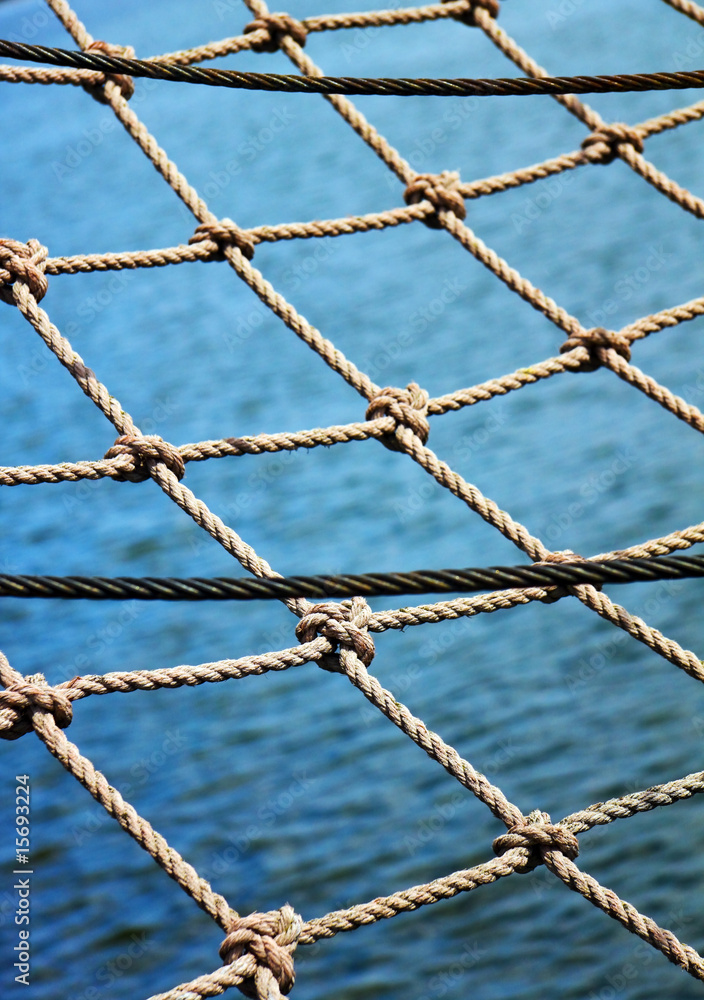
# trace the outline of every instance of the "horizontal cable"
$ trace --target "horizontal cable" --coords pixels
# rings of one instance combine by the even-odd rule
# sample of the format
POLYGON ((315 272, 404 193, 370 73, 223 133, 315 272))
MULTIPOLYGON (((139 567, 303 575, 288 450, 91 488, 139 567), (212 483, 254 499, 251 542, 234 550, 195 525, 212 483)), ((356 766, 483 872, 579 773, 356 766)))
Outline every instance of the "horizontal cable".
POLYGON ((596 76, 478 79, 410 79, 327 77, 316 77, 221 70, 163 62, 132 59, 110 55, 97 51, 74 51, 27 44, 0 39, 0 55, 58 66, 125 74, 130 76, 248 90, 355 95, 433 96, 517 96, 628 92, 698 88, 704 87, 704 70, 596 76))
POLYGON ((704 577, 704 555, 594 561, 541 563, 524 566, 411 571, 404 573, 372 573, 282 577, 278 578, 153 578, 62 576, 0 575, 0 597, 118 600, 130 599, 179 601, 280 599, 294 597, 329 598, 388 596, 433 593, 474 592, 512 588, 615 584, 704 577))

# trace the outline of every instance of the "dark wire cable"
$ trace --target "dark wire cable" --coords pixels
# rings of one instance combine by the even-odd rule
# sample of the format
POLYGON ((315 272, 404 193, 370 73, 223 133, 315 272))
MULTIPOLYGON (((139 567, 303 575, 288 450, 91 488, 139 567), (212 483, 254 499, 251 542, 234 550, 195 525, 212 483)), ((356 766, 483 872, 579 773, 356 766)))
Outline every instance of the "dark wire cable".
POLYGON ((97 51, 75 51, 29 44, 0 39, 0 55, 61 67, 99 71, 162 80, 250 90, 356 95, 433 96, 518 96, 628 92, 700 88, 704 86, 704 70, 594 76, 479 79, 414 79, 315 77, 234 71, 118 57, 97 51))
POLYGON ((704 577, 704 555, 684 556, 679 555, 645 559, 544 563, 520 566, 411 571, 406 573, 374 573, 283 577, 271 579, 253 578, 155 578, 0 575, 0 597, 112 600, 154 600, 177 601, 229 600, 264 600, 304 597, 318 599, 333 598, 415 595, 434 593, 464 593, 513 588, 568 586, 579 584, 600 585, 704 577))

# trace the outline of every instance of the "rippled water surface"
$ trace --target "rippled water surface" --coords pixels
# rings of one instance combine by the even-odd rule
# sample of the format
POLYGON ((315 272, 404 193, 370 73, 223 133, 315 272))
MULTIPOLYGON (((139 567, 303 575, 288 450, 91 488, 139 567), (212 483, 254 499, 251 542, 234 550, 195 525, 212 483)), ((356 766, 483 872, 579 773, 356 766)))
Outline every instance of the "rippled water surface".
MULTIPOLYGON (((310 666, 198 688, 85 699, 77 705, 69 736, 143 815, 242 913, 290 904, 308 918, 486 861, 502 825, 339 677, 310 666)), ((377 636, 374 674, 526 813, 539 806, 557 819, 591 803, 699 770, 704 700, 696 682, 570 599, 377 636)), ((53 277, 43 306, 142 429, 176 443, 363 420, 365 402, 273 315, 223 262, 119 273, 53 277)), ((609 372, 562 376, 432 421, 430 444, 439 456, 552 547, 590 554, 627 546, 702 521, 702 442, 695 432, 609 372)), ((299 951, 295 996, 425 1000, 470 995, 480 1000, 696 997, 702 987, 540 870, 299 951)), ((448 237, 419 224, 351 237, 260 245, 254 260, 266 278, 379 385, 403 386, 415 379, 434 396, 533 364, 556 353, 565 336, 448 237)), ((3 747, 2 796, 11 807, 16 772, 32 780, 32 999, 139 1000, 217 967, 221 932, 105 814, 32 736, 3 747)), ((189 464, 185 483, 283 574, 523 562, 519 551, 408 459, 369 441, 329 449, 189 464)), ((617 161, 468 203, 468 222, 483 240, 586 325, 615 327, 702 294, 701 224, 617 161)), ((132 106, 215 213, 249 226, 373 212, 402 205, 402 186, 323 99, 139 81, 132 106)), ((196 223, 106 108, 77 88, 4 85, 0 153, 0 233, 18 239, 39 238, 53 255, 166 247, 187 241, 196 223)), ((16 669, 58 682, 80 674, 201 663, 294 645, 294 618, 279 605, 4 602, 0 607, 0 645, 16 669)), ((240 567, 152 484, 97 482, 2 490, 1 572, 124 575, 235 575, 240 567)), ((551 99, 365 99, 357 105, 419 172, 460 169, 464 180, 489 176, 579 148, 585 128, 551 99)), ((502 4, 501 25, 554 74, 697 68, 704 36, 694 23, 657 0, 511 0, 502 4)), ((702 804, 696 799, 582 836, 581 864, 602 882, 700 950, 704 945, 702 804)), ((3 466, 99 458, 115 433, 14 309, 1 304, 0 329, 3 466)), ((507 76, 517 72, 479 30, 446 20, 426 25, 312 34, 306 50, 332 76, 507 76)), ((167 52, 240 33, 250 13, 233 1, 82 2, 76 8, 94 37, 134 45, 139 55, 167 52)), ((695 321, 637 343, 634 363, 698 406, 704 393, 703 324, 695 321)), ((626 607, 692 650, 702 650, 702 583, 610 590, 626 607)), ((650 138, 647 156, 680 183, 702 196, 701 122, 650 138)), ((0 36, 69 47, 73 44, 37 0, 0 4, 0 36)), ((15 996, 11 830, 4 822, 0 850, 0 979, 3 995, 15 996)), ((608 120, 637 122, 698 99, 686 92, 594 97, 590 102, 608 120)), ((285 57, 244 53, 222 65, 288 73, 285 57)), ((341 0, 320 7, 296 0, 288 8, 296 17, 348 9, 341 0)))

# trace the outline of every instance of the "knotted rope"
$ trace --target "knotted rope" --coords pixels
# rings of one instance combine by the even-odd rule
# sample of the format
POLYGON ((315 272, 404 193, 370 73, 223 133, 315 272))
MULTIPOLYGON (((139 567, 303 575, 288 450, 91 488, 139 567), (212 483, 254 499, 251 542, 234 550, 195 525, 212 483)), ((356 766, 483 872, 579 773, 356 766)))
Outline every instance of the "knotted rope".
POLYGON ((638 130, 624 123, 610 123, 599 127, 583 140, 581 147, 587 160, 593 163, 609 164, 618 156, 618 146, 627 144, 632 146, 636 152, 643 154, 644 148, 643 138, 638 130))
POLYGON ((224 260, 224 248, 228 246, 235 246, 249 261, 253 258, 255 249, 252 240, 238 227, 234 221, 228 218, 224 218, 213 222, 206 222, 198 225, 189 240, 189 245, 195 244, 208 240, 216 243, 220 251, 213 259, 224 260))
POLYGON ((596 371, 602 364, 599 354, 599 348, 612 349, 627 362, 631 360, 630 342, 626 336, 615 331, 611 331, 601 327, 597 327, 582 332, 571 334, 568 340, 561 345, 559 352, 564 353, 582 346, 589 352, 589 358, 583 362, 578 370, 584 372, 596 371))
MULTIPOLYGON (((550 564, 569 563, 582 563, 585 561, 583 557, 575 553, 571 550, 567 549, 550 553, 542 560, 534 565, 540 565, 546 563, 550 564)), ((566 586, 554 586, 547 595, 539 600, 546 604, 553 604, 570 593, 566 586)), ((600 591, 602 590, 602 584, 593 584, 594 588, 600 591)))
POLYGON ((404 428, 410 430, 425 445, 429 435, 429 424, 426 416, 428 400, 428 394, 415 383, 410 383, 406 389, 391 387, 385 387, 371 400, 366 411, 366 420, 372 420, 384 417, 391 417, 396 425, 394 431, 380 439, 389 450, 399 451, 403 450, 398 438, 399 431, 404 428))
MULTIPOLYGON (((455 15, 454 18, 470 26, 477 26, 477 22, 475 18, 475 12, 477 8, 483 8, 494 20, 498 17, 500 9, 499 0, 466 0, 466 11, 455 15)), ((440 0, 444 3, 453 2, 453 0, 440 0)))
POLYGON ((48 288, 48 282, 44 272, 44 263, 48 254, 48 249, 34 239, 28 240, 26 244, 7 238, 1 238, 0 243, 0 299, 9 304, 15 304, 11 287, 16 281, 25 284, 37 302, 41 301, 48 288))
MULTIPOLYGON (((375 651, 373 639, 365 629, 370 616, 370 610, 366 602, 359 597, 339 604, 331 603, 317 604, 300 620, 296 628, 296 635, 301 643, 312 642, 318 634, 325 637, 334 645, 333 654, 340 647, 353 650, 361 662, 367 667, 371 664, 375 651)), ((328 655, 317 662, 320 666, 332 672, 342 672, 338 657, 328 655)))
POLYGON ((25 677, 11 667, 6 658, 0 652, 0 680, 6 689, 0 691, 0 738, 7 740, 15 740, 32 730, 32 717, 35 711, 39 710, 50 713, 59 727, 63 729, 68 727, 72 720, 72 704, 68 694, 49 687, 43 675, 37 674, 25 677))
POLYGON ((233 917, 229 932, 218 951, 224 964, 231 964, 244 955, 250 955, 255 960, 257 968, 253 976, 243 981, 239 986, 240 991, 248 997, 261 1000, 275 1000, 288 994, 295 982, 295 976, 293 956, 303 925, 302 919, 287 903, 280 910, 233 917))
MULTIPOLYGON (((115 57, 134 59, 136 55, 133 46, 122 46, 95 39, 87 47, 85 51, 97 51, 115 57)), ((114 83, 119 87, 122 97, 128 102, 134 92, 134 82, 131 76, 123 74, 109 74, 105 73, 105 82, 110 81, 114 83)), ((105 84, 96 84, 82 83, 82 88, 101 104, 110 104, 104 89, 105 84)))
POLYGON ((446 211, 454 213, 462 221, 466 216, 466 209, 464 199, 458 189, 460 182, 460 174, 452 171, 444 171, 439 174, 418 174, 408 185, 404 193, 404 199, 407 205, 419 204, 424 201, 429 201, 433 206, 436 212, 430 214, 423 220, 428 227, 436 229, 442 228, 437 212, 446 211))
POLYGON ((110 459, 125 455, 130 456, 134 462, 134 471, 126 471, 118 478, 133 482, 142 482, 150 478, 149 468, 154 463, 162 463, 166 465, 179 481, 185 475, 185 464, 179 452, 173 445, 156 435, 138 437, 131 435, 122 435, 116 439, 115 443, 106 452, 104 458, 110 459))
MULTIPOLYGON (((499 816, 510 829, 493 844, 497 853, 515 852, 507 863, 490 863, 311 921, 306 926, 290 907, 240 918, 75 749, 46 741, 52 753, 130 834, 228 934, 220 950, 230 978, 247 996, 278 1000, 294 983, 293 952, 299 939, 307 943, 467 891, 509 874, 544 863, 570 886, 703 982, 704 964, 698 954, 570 864, 580 848, 572 833, 704 791, 703 774, 597 805, 555 825, 548 814, 535 811, 526 817, 493 785, 365 671, 375 652, 368 628, 383 629, 457 617, 456 601, 371 615, 367 602, 357 596, 350 603, 314 605, 299 623, 297 633, 303 642, 320 635, 337 653, 318 661, 322 667, 342 670, 371 703, 499 816)), ((251 260, 255 241, 317 237, 385 227, 423 215, 431 229, 444 225, 507 285, 566 331, 580 328, 575 320, 455 221, 466 216, 457 173, 415 175, 405 194, 408 205, 424 204, 420 211, 400 210, 300 224, 263 227, 245 234, 228 219, 201 224, 188 242, 201 244, 197 255, 185 248, 58 259, 48 264, 49 274, 180 263, 192 257, 237 260, 227 247, 236 247, 251 260)), ((428 439, 428 397, 414 382, 405 389, 378 389, 252 268, 237 269, 264 303, 354 387, 378 393, 369 404, 368 419, 384 418, 385 445, 411 453, 434 478, 528 553, 545 551, 526 529, 419 445, 428 439)), ((597 128, 583 143, 583 153, 464 186, 468 198, 510 188, 586 162, 608 163, 618 154, 666 196, 699 218, 704 217, 704 202, 631 154, 628 146, 642 152, 643 138, 700 116, 696 106, 633 128, 618 123, 597 128)), ((105 456, 128 468, 124 478, 142 481, 162 462, 181 479, 185 460, 331 444, 366 437, 371 428, 358 424, 310 432, 243 439, 248 447, 236 447, 232 438, 177 450, 159 437, 141 437, 128 419, 116 426, 133 430, 119 438, 105 456)), ((254 51, 289 51, 304 77, 288 79, 288 89, 332 85, 288 39, 304 46, 307 30, 327 30, 436 19, 436 6, 419 9, 314 18, 302 23, 286 14, 263 14, 246 27, 254 51)), ((67 726, 78 689, 65 685, 49 689, 41 674, 25 678, 0 661, 0 733, 11 739, 31 728, 69 743, 48 718, 67 726)), ((201 667, 84 678, 83 692, 96 693, 217 680, 300 663, 304 654, 298 649, 201 667)), ((445 13, 468 24, 479 25, 530 79, 473 82, 473 93, 575 93, 562 79, 541 79, 542 69, 492 22, 499 12, 498 0, 455 0, 445 13)), ((47 289, 40 244, 4 241, 0 261, 0 296, 23 305, 29 292, 39 300, 47 289)), ((158 475, 161 488, 247 568, 269 568, 243 540, 183 486, 176 490, 171 476, 158 475)), ((120 411, 119 403, 107 391, 44 316, 28 309, 30 322, 82 388, 112 420, 120 411)), ((429 412, 441 414, 566 370, 553 359, 432 402, 429 412)), ((701 681, 700 659, 603 599, 597 611, 701 681)), ((174 60, 151 60, 153 76, 233 84, 218 71, 193 68, 189 64, 237 50, 242 38, 172 54, 174 60)), ((203 202, 131 110, 129 132, 188 207, 200 218, 203 202)), ((583 370, 594 370, 610 348, 630 360, 629 339, 598 327, 571 337, 561 350, 586 349, 576 355, 583 370)), ((337 97, 330 103, 399 177, 407 177, 401 157, 349 102, 337 97)), ((704 298, 639 321, 630 327, 631 339, 704 314, 704 298)), ((367 93, 457 93, 458 81, 364 81, 367 93)), ((13 471, 12 483, 92 477, 93 462, 13 471)), ((87 90, 100 101, 119 92, 129 99, 133 82, 113 60, 114 74, 98 67, 87 90)), ((704 416, 631 368, 639 377, 638 388, 702 431, 704 416)), ((79 46, 124 56, 132 50, 90 40, 64 0, 49 0, 79 46)), ((595 78, 600 89, 693 82, 697 73, 595 78)), ((641 556, 702 540, 704 534, 699 526, 640 547, 641 556)), ((5 79, 74 82, 88 77, 5 66, 5 79)), ((462 601, 462 612, 493 611, 514 602, 493 594, 480 602, 462 601)), ((195 984, 189 995, 215 996, 228 984, 216 973, 195 984)), ((584 120, 593 120, 573 95, 561 103, 584 120)), ((567 550, 545 556, 546 563, 576 562, 580 558, 567 550)), ((556 600, 569 585, 560 579, 545 601, 556 600)), ((361 82, 337 80, 342 92, 352 92, 361 82)), ((581 77, 566 82, 591 87, 594 79, 581 77)), ((280 79, 261 73, 259 81, 278 86, 280 79)), ((184 995, 180 988, 160 1000, 184 995)), ((515 599, 533 599, 527 590, 515 599)), ((253 2, 254 14, 266 5, 253 2)))
POLYGON ((531 871, 536 867, 545 862, 545 854, 551 852, 559 852, 573 861, 579 854, 579 844, 575 835, 562 826, 552 824, 549 814, 534 809, 524 822, 513 826, 504 834, 495 839, 492 846, 496 855, 500 856, 513 849, 524 848, 530 853, 526 863, 517 870, 523 873, 531 871))
POLYGON ((260 16, 245 26, 244 35, 258 31, 266 31, 268 37, 261 41, 253 41, 251 47, 255 52, 275 52, 279 49, 284 38, 289 37, 301 47, 305 46, 307 35, 307 29, 301 22, 290 15, 282 12, 272 12, 260 16))

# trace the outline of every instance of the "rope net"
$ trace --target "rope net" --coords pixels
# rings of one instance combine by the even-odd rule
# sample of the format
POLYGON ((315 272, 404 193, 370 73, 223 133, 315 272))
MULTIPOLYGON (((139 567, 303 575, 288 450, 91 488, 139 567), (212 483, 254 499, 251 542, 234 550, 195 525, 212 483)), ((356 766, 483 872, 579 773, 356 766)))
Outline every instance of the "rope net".
MULTIPOLYGON (((151 250, 52 257, 37 237, 23 242, 10 233, 0 241, 0 297, 21 314, 112 425, 117 436, 102 458, 57 464, 0 468, 0 484, 7 486, 101 479, 154 483, 251 574, 266 579, 280 578, 271 565, 184 484, 188 462, 329 446, 370 439, 409 458, 536 563, 582 561, 571 551, 555 552, 428 448, 431 419, 563 374, 607 369, 695 430, 704 431, 704 414, 632 364, 631 353, 641 339, 704 314, 704 296, 644 317, 617 331, 585 327, 484 243, 466 222, 466 201, 495 194, 567 171, 597 168, 618 160, 689 214, 704 219, 704 202, 658 169, 644 155, 648 138, 704 117, 704 100, 635 125, 608 122, 572 94, 554 98, 588 129, 580 148, 509 173, 466 182, 455 172, 417 173, 345 96, 324 97, 405 187, 404 205, 367 215, 244 229, 228 218, 217 218, 129 106, 135 83, 127 76, 84 70, 1 66, 0 78, 7 82, 78 85, 109 108, 195 218, 193 233, 187 244, 151 250), (40 304, 54 275, 171 266, 223 259, 281 321, 363 398, 359 422, 292 433, 264 434, 178 445, 141 432, 134 421, 57 328, 40 304), (317 330, 268 282, 255 263, 259 243, 344 236, 412 223, 445 231, 510 289, 557 326, 562 338, 555 355, 528 367, 433 399, 415 382, 405 387, 379 386, 317 330)), ((455 896, 542 865, 563 883, 698 980, 704 981, 704 960, 697 951, 578 867, 579 833, 704 792, 704 771, 587 807, 556 822, 539 809, 527 815, 378 681, 371 671, 375 633, 461 618, 538 601, 555 602, 569 595, 697 681, 704 681, 701 659, 588 584, 507 589, 472 597, 373 612, 363 598, 317 604, 293 596, 284 602, 297 620, 294 643, 282 650, 200 665, 81 676, 51 687, 40 673, 25 677, 0 654, 0 732, 10 741, 33 731, 57 760, 223 931, 220 960, 193 981, 174 986, 151 1000, 188 1000, 219 995, 235 985, 247 996, 270 1000, 286 995, 294 983, 294 949, 455 896), (306 664, 343 674, 358 692, 489 809, 504 826, 483 863, 386 896, 304 920, 284 900, 279 910, 241 916, 121 795, 66 736, 76 702, 91 695, 214 683, 306 664)), ((304 77, 323 75, 304 49, 309 32, 406 24, 450 18, 481 32, 529 78, 549 75, 498 26, 499 0, 459 0, 411 8, 297 19, 269 11, 263 0, 245 0, 253 17, 238 36, 157 57, 160 62, 188 66, 246 50, 284 53, 304 77)), ((601 556, 602 560, 663 556, 704 541, 704 522, 601 556)), ((93 39, 65 0, 46 0, 79 49, 130 56, 132 49, 93 39)), ((662 1, 704 26, 704 8, 684 0, 662 1)))

